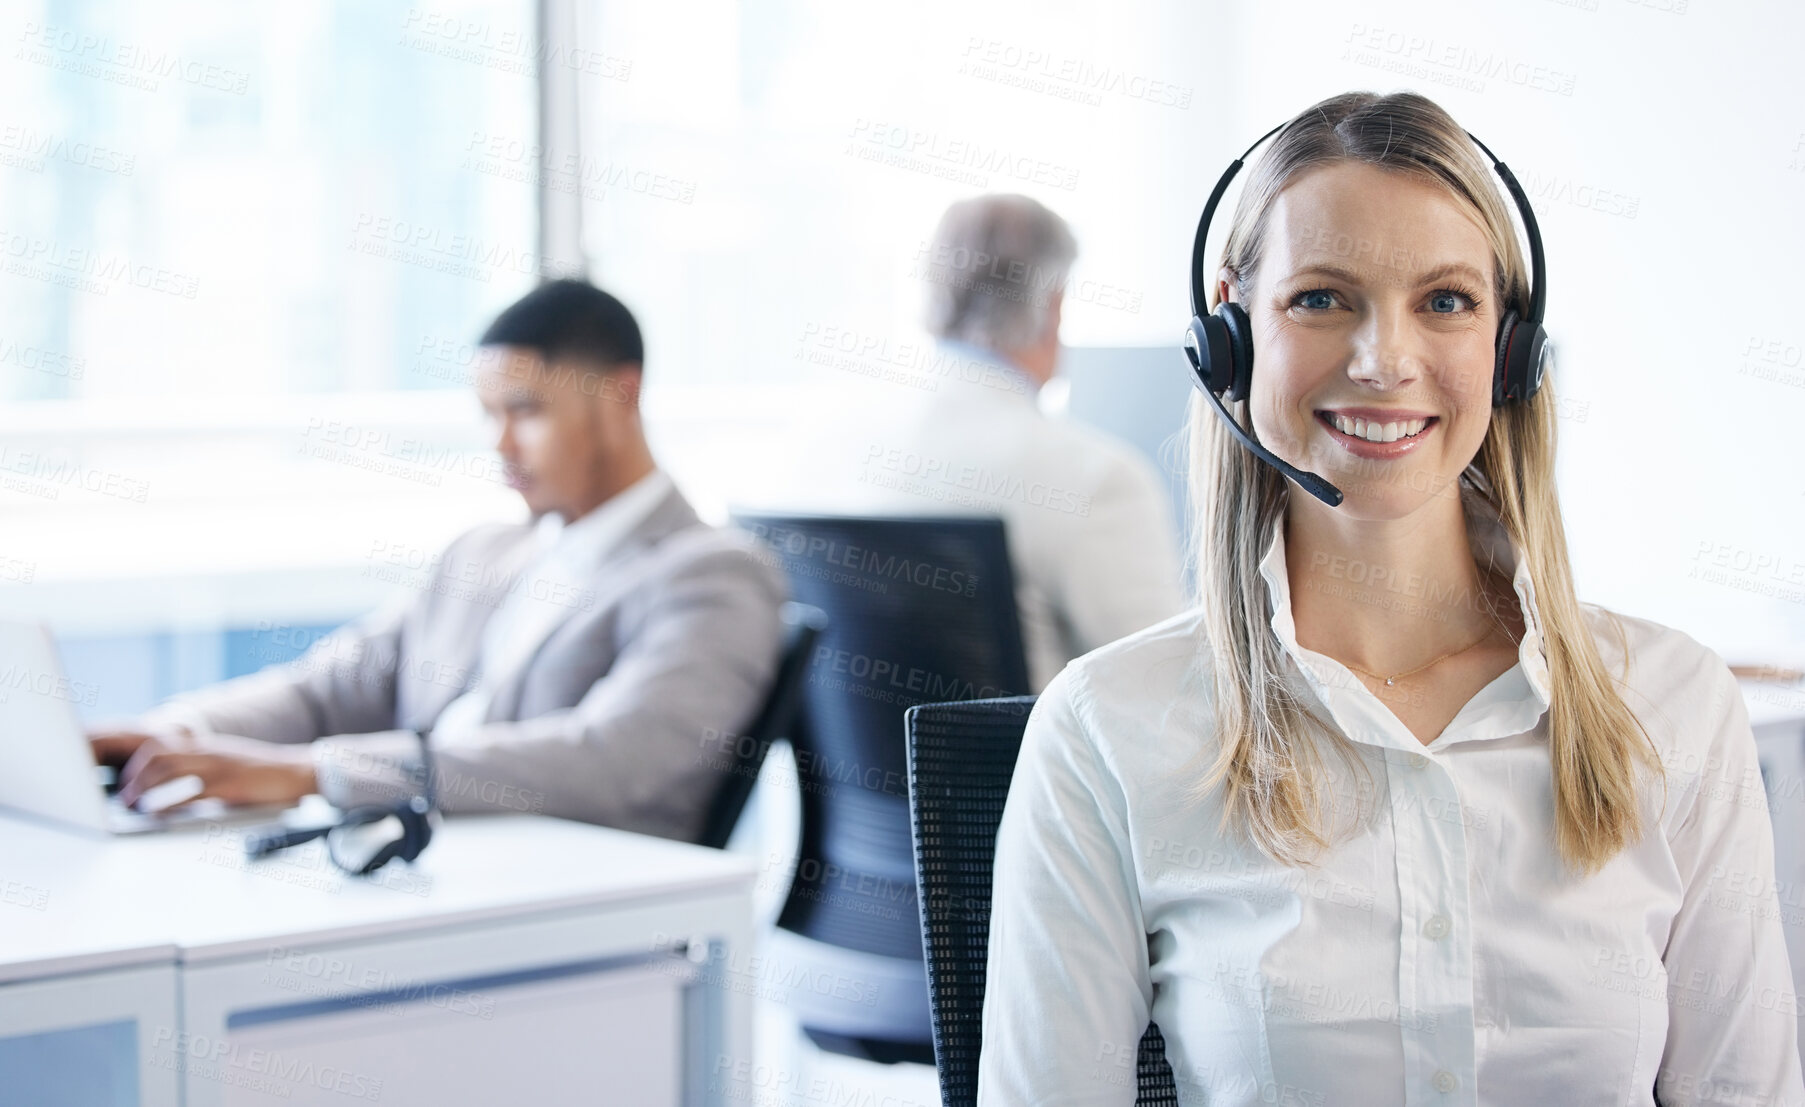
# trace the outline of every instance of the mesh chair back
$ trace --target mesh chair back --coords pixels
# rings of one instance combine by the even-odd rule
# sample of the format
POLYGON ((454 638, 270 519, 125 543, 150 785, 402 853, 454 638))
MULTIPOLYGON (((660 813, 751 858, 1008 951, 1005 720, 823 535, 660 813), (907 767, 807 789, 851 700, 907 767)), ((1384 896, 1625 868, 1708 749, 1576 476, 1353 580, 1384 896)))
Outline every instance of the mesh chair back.
MULTIPOLYGON (((945 1107, 975 1105, 986 977, 995 839, 1033 698, 1023 696, 958 703, 918 706, 908 711, 906 723, 912 822, 921 919, 932 1000, 934 1051, 945 1107)), ((1139 1105, 1177 1107, 1176 1087, 1158 1026, 1150 1023, 1140 1043, 1137 1070, 1139 1105)))
POLYGON ((863 953, 919 961, 922 957, 906 779, 902 713, 914 704, 1018 694, 1029 689, 1003 522, 987 517, 872 518, 832 516, 735 514, 734 522, 768 543, 786 573, 793 598, 826 611, 828 626, 816 643, 793 735, 801 794, 801 838, 795 875, 777 925, 809 938, 863 953))

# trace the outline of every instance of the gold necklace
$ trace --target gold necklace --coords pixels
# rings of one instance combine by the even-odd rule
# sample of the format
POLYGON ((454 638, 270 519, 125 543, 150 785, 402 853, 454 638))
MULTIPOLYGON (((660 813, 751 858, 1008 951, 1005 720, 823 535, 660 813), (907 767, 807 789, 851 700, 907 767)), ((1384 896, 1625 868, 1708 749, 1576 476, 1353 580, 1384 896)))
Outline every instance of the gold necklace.
POLYGON ((1429 667, 1451 656, 1472 649, 1491 636, 1493 628, 1489 626, 1480 637, 1465 647, 1445 653, 1414 669, 1387 677, 1362 669, 1347 662, 1343 662, 1347 667, 1365 675, 1382 680, 1388 686, 1394 685, 1395 680, 1404 678, 1429 667))

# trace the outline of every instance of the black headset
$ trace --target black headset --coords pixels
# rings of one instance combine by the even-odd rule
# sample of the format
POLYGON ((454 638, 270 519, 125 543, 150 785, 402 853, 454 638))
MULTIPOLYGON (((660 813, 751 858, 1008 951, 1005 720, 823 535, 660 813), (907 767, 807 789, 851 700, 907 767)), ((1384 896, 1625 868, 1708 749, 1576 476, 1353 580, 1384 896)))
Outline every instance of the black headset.
MULTIPOLYGON (((1256 147, 1286 127, 1286 123, 1266 133, 1228 167, 1208 199, 1197 227, 1191 262, 1190 298, 1193 315, 1185 337, 1185 351, 1191 365, 1193 382, 1242 445, 1329 506, 1339 506, 1343 492, 1316 474, 1305 472, 1276 457, 1235 421, 1221 402, 1246 400, 1250 392, 1254 353, 1250 320, 1241 304, 1224 300, 1211 314, 1205 315, 1205 241, 1216 207, 1233 178, 1256 147)), ((1492 407, 1527 402, 1538 392, 1555 350, 1542 325, 1546 291, 1543 247, 1536 219, 1524 191, 1510 170, 1476 136, 1466 133, 1483 150, 1512 195, 1526 228, 1531 253, 1532 281, 1528 310, 1520 315, 1515 305, 1507 308, 1499 326, 1492 390, 1492 407)))
POLYGON ((328 856, 334 864, 352 875, 367 876, 394 859, 412 863, 428 846, 438 814, 434 762, 430 744, 430 729, 415 730, 421 751, 421 793, 400 802, 353 807, 330 824, 299 828, 275 824, 247 832, 244 844, 245 856, 253 861, 320 837, 327 838, 328 856), (376 828, 374 833, 363 828, 376 828))

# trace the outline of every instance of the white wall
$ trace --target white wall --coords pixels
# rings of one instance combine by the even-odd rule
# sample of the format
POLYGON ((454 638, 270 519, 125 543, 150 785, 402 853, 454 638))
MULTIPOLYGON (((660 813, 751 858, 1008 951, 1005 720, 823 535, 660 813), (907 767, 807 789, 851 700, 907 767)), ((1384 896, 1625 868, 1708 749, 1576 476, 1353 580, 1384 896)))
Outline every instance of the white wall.
POLYGON ((1682 628, 1733 660, 1805 655, 1805 496, 1800 429, 1805 416, 1805 210, 1805 68, 1799 64, 1805 9, 1785 3, 1591 0, 1591 8, 1546 1, 1472 7, 1392 2, 1360 4, 1358 17, 1327 3, 1248 6, 1236 52, 1242 60, 1233 110, 1248 141, 1316 99, 1346 88, 1415 89, 1433 97, 1508 163, 1531 196, 1547 249, 1550 280, 1547 328, 1559 346, 1561 489, 1580 598, 1682 628), (1447 82, 1486 73, 1477 92, 1447 82), (1722 580, 1696 579, 1722 555, 1722 580))

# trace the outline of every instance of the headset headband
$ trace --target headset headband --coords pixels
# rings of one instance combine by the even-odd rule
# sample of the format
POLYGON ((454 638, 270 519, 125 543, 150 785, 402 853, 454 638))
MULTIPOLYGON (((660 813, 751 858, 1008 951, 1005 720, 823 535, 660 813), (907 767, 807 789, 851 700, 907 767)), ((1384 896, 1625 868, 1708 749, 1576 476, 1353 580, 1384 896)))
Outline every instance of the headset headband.
MULTIPOLYGON (((1509 168, 1495 157, 1486 145, 1470 132, 1464 132, 1484 153, 1506 185, 1523 220, 1530 247, 1532 281, 1528 308, 1523 320, 1530 325, 1539 325, 1543 322, 1545 288, 1543 247, 1538 225, 1523 189, 1509 168)), ((1274 128, 1253 143, 1244 154, 1233 161, 1215 186, 1203 210, 1195 236, 1191 269, 1191 307, 1193 316, 1202 317, 1207 299, 1204 290, 1203 271, 1206 237, 1219 201, 1244 162, 1261 143, 1289 126, 1288 122, 1274 128)))

